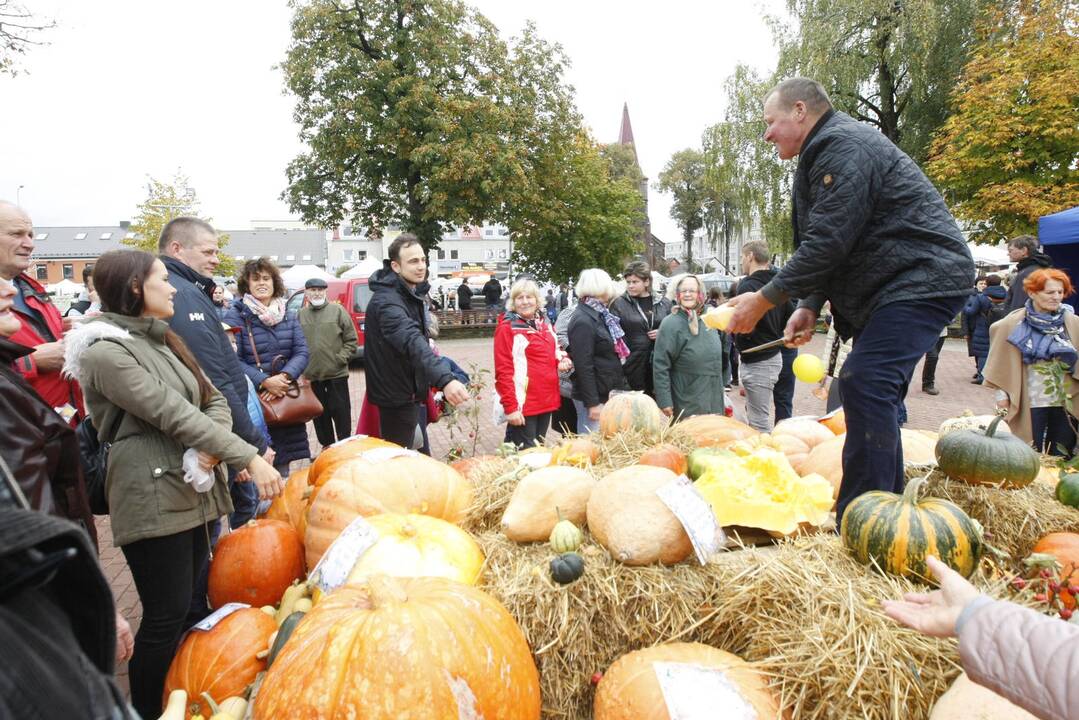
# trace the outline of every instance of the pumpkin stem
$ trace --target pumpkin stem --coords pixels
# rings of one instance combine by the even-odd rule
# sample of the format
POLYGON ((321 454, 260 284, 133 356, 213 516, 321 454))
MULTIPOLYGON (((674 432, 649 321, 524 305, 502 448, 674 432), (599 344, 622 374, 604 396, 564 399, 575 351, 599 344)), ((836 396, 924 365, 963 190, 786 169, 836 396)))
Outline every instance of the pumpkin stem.
POLYGON ((986 437, 993 437, 1000 422, 1004 418, 998 414, 992 421, 989 425, 986 431, 986 437))
POLYGON ((922 487, 928 480, 929 473, 927 475, 913 479, 907 483, 902 495, 903 500, 913 505, 917 504, 918 496, 922 487))
POLYGON ((209 693, 205 691, 201 693, 201 697, 205 700, 209 707, 211 715, 219 714, 220 708, 209 693))
POLYGON ((558 506, 556 506, 556 512, 559 522, 566 520, 563 514, 558 506))

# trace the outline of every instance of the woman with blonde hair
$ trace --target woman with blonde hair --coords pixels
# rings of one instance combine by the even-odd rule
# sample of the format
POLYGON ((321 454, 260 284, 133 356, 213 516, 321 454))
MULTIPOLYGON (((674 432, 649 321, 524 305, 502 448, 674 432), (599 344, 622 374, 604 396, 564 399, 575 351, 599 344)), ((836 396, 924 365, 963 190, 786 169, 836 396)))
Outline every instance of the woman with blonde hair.
POLYGON ((629 390, 621 367, 630 354, 619 319, 607 309, 616 294, 615 286, 607 272, 594 268, 582 271, 575 289, 579 300, 568 329, 569 353, 575 368, 573 379, 573 398, 578 418, 578 433, 583 434, 597 430, 601 411, 613 390, 629 390))
POLYGON ((501 409, 507 420, 506 440, 521 448, 541 444, 549 428, 553 412, 559 409, 561 403, 558 372, 569 369, 570 361, 558 347, 553 330, 541 311, 540 289, 531 279, 517 280, 510 290, 505 312, 496 329, 494 341, 495 386, 501 409))
POLYGON ((668 297, 672 304, 671 312, 660 325, 653 361, 654 384, 657 403, 666 415, 681 418, 703 414, 723 414, 725 409, 724 394, 723 344, 720 332, 707 326, 698 316, 706 305, 702 282, 696 275, 686 274, 672 279, 668 287, 668 297))

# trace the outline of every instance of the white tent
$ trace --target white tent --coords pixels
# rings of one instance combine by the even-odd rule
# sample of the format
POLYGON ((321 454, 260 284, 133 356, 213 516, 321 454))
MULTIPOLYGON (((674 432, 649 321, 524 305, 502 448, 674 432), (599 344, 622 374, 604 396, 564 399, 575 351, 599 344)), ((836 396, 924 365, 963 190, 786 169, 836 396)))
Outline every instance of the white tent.
POLYGON ((314 265, 297 265, 284 270, 281 274, 286 287, 290 289, 299 289, 303 287, 307 280, 314 278, 319 278, 328 281, 337 279, 333 275, 314 265))
POLYGON ((343 279, 366 278, 378 271, 383 265, 381 260, 371 258, 367 258, 347 271, 340 276, 343 279))
POLYGON ((58 283, 47 285, 46 289, 49 293, 62 296, 77 295, 84 291, 84 286, 69 279, 63 279, 58 283))
POLYGON ((983 266, 1003 267, 1008 266, 1011 262, 1008 256, 1007 248, 1006 244, 995 245, 968 243, 968 247, 970 250, 976 265, 983 266))

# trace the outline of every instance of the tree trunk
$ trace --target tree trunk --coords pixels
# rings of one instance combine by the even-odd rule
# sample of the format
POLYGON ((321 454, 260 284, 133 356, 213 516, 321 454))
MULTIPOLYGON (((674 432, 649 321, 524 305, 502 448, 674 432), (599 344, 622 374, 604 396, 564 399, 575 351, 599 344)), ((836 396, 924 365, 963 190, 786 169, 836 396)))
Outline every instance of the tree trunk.
MULTIPOLYGON (((897 91, 894 74, 888 60, 888 48, 892 33, 891 28, 882 31, 876 44, 878 53, 878 88, 880 107, 879 119, 881 132, 894 143, 898 145, 900 138, 899 119, 896 110, 896 103, 897 91)), ((882 24, 897 22, 897 18, 893 15, 881 20, 882 24)))

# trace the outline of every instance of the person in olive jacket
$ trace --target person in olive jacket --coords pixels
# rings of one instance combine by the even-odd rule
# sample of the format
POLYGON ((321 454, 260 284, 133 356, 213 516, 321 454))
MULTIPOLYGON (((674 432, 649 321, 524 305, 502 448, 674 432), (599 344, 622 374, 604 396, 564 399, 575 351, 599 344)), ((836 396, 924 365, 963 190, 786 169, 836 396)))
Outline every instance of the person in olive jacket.
POLYGON ((672 302, 661 296, 657 298, 653 292, 651 269, 647 262, 636 261, 629 264, 623 272, 627 290, 610 304, 610 312, 619 318, 630 354, 623 366, 623 373, 630 388, 654 396, 652 364, 653 353, 660 324, 671 310, 672 302))
POLYGON ((168 326, 174 292, 163 262, 142 251, 109 251, 95 263, 94 277, 104 312, 67 335, 64 373, 77 379, 82 386, 89 416, 100 430, 101 441, 110 443, 106 484, 114 544, 120 547, 130 568, 143 610, 129 669, 133 705, 144 718, 160 715, 164 680, 179 641, 197 575, 208 554, 210 524, 233 509, 220 462, 249 471, 264 500, 278 495, 281 489, 280 475, 258 454, 257 449, 231 432, 232 420, 226 399, 214 388, 181 339, 168 326))
POLYGON ((572 396, 577 413, 577 433, 584 434, 598 430, 600 413, 612 390, 629 390, 621 367, 630 354, 619 319, 607 308, 615 293, 615 287, 609 275, 601 269, 582 270, 576 289, 579 299, 568 329, 568 351, 574 367, 572 396))
POLYGON ((673 279, 668 287, 668 298, 672 304, 671 312, 660 325, 653 362, 654 380, 657 404, 666 415, 678 419, 704 414, 725 414, 724 388, 723 347, 720 332, 707 326, 698 318, 704 306, 703 286, 697 275, 687 274, 673 279))
POLYGON ((309 362, 304 373, 325 410, 322 415, 313 420, 319 443, 324 447, 351 436, 352 431, 348 362, 358 347, 358 336, 352 319, 341 304, 327 301, 327 282, 320 278, 312 278, 305 283, 306 304, 297 315, 306 339, 309 353, 309 362))

